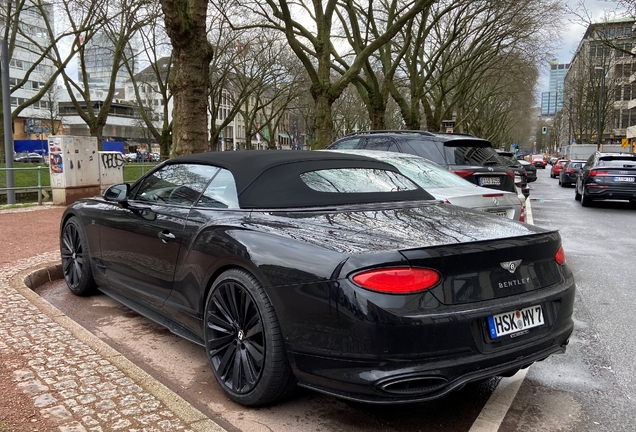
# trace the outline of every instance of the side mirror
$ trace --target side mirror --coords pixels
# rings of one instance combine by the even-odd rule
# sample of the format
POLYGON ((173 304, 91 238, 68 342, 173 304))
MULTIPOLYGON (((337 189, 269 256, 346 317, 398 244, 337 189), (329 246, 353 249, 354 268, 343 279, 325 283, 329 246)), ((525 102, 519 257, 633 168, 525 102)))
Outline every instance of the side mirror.
POLYGON ((106 189, 103 195, 104 199, 108 201, 115 202, 124 205, 128 202, 128 195, 130 191, 130 185, 126 183, 113 185, 106 189))

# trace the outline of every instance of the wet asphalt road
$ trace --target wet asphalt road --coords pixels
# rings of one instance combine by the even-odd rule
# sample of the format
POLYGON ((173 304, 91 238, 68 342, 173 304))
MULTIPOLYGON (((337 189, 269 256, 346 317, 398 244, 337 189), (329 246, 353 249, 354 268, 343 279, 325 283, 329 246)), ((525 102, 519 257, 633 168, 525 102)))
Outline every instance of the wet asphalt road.
POLYGON ((636 291, 636 209, 625 202, 599 202, 589 209, 574 200, 574 187, 560 188, 557 179, 551 179, 549 165, 547 170, 538 170, 538 180, 531 184, 531 204, 535 225, 560 230, 568 264, 574 273, 578 291, 575 306, 575 330, 566 354, 553 357, 532 366, 500 430, 505 431, 532 430, 605 431, 632 431, 636 430, 636 291))

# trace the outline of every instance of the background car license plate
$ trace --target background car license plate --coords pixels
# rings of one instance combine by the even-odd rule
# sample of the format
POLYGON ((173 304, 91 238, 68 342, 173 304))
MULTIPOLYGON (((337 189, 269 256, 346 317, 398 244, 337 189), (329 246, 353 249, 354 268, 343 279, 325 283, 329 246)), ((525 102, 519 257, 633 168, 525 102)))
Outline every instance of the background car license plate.
POLYGON ((493 211, 489 213, 503 217, 507 217, 507 212, 505 211, 493 211))
POLYGON ((500 185, 500 178, 498 177, 483 177, 479 178, 479 184, 480 186, 489 185, 500 185))
POLYGON ((541 304, 523 309, 504 313, 488 317, 490 335, 492 339, 518 332, 523 330, 540 326, 544 324, 544 318, 541 304))
POLYGON ((619 182, 634 182, 634 177, 624 177, 616 176, 615 178, 614 176, 614 181, 619 182))

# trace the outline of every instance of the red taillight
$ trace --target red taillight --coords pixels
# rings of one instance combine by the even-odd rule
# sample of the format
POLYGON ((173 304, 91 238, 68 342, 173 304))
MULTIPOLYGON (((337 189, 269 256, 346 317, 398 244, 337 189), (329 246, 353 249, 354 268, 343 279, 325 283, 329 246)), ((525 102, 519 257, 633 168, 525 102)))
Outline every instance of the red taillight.
POLYGON ((606 171, 596 170, 591 170, 590 172, 590 176, 593 177, 599 175, 607 175, 610 173, 606 171))
POLYGON ((509 170, 505 172, 507 173, 506 174, 514 180, 515 176, 514 172, 510 170, 509 170))
POLYGON ((501 197, 505 194, 501 193, 495 193, 491 194, 483 194, 482 196, 486 198, 495 197, 501 197))
POLYGON ((562 245, 558 250, 555 256, 555 259, 558 264, 563 265, 566 263, 566 260, 564 251, 562 245))
POLYGON ((452 170, 450 171, 460 176, 461 177, 465 178, 469 176, 474 174, 474 171, 468 170, 463 170, 460 169, 456 170, 452 170))
POLYGON ((524 205, 520 200, 521 204, 521 210, 519 220, 521 222, 525 222, 525 207, 524 205))
POLYGON ((446 204, 451 204, 451 202, 447 199, 443 202, 446 204))
POLYGON ((435 271, 430 269, 405 267, 387 268, 370 270, 359 273, 352 277, 353 281, 360 286, 367 289, 392 294, 398 294, 413 293, 431 288, 439 282, 441 276, 435 271))
POLYGON ((572 168, 568 168, 567 170, 566 168, 566 173, 574 173, 574 170, 572 168))

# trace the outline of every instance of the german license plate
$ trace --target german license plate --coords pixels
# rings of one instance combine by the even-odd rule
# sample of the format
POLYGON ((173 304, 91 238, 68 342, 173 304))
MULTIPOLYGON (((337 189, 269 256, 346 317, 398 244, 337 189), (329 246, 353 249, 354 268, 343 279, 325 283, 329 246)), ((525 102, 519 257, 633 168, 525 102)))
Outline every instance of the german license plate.
POLYGON ((615 182, 634 182, 634 177, 629 177, 615 176, 614 179, 615 182))
POLYGON ((503 217, 507 217, 507 212, 505 211, 494 211, 489 213, 503 217))
POLYGON ((537 305, 519 310, 504 313, 488 317, 490 337, 493 339, 523 331, 531 328, 538 327, 544 324, 544 317, 541 305, 537 305))
POLYGON ((500 185, 500 178, 498 177, 480 177, 479 180, 479 186, 496 185, 500 185))

